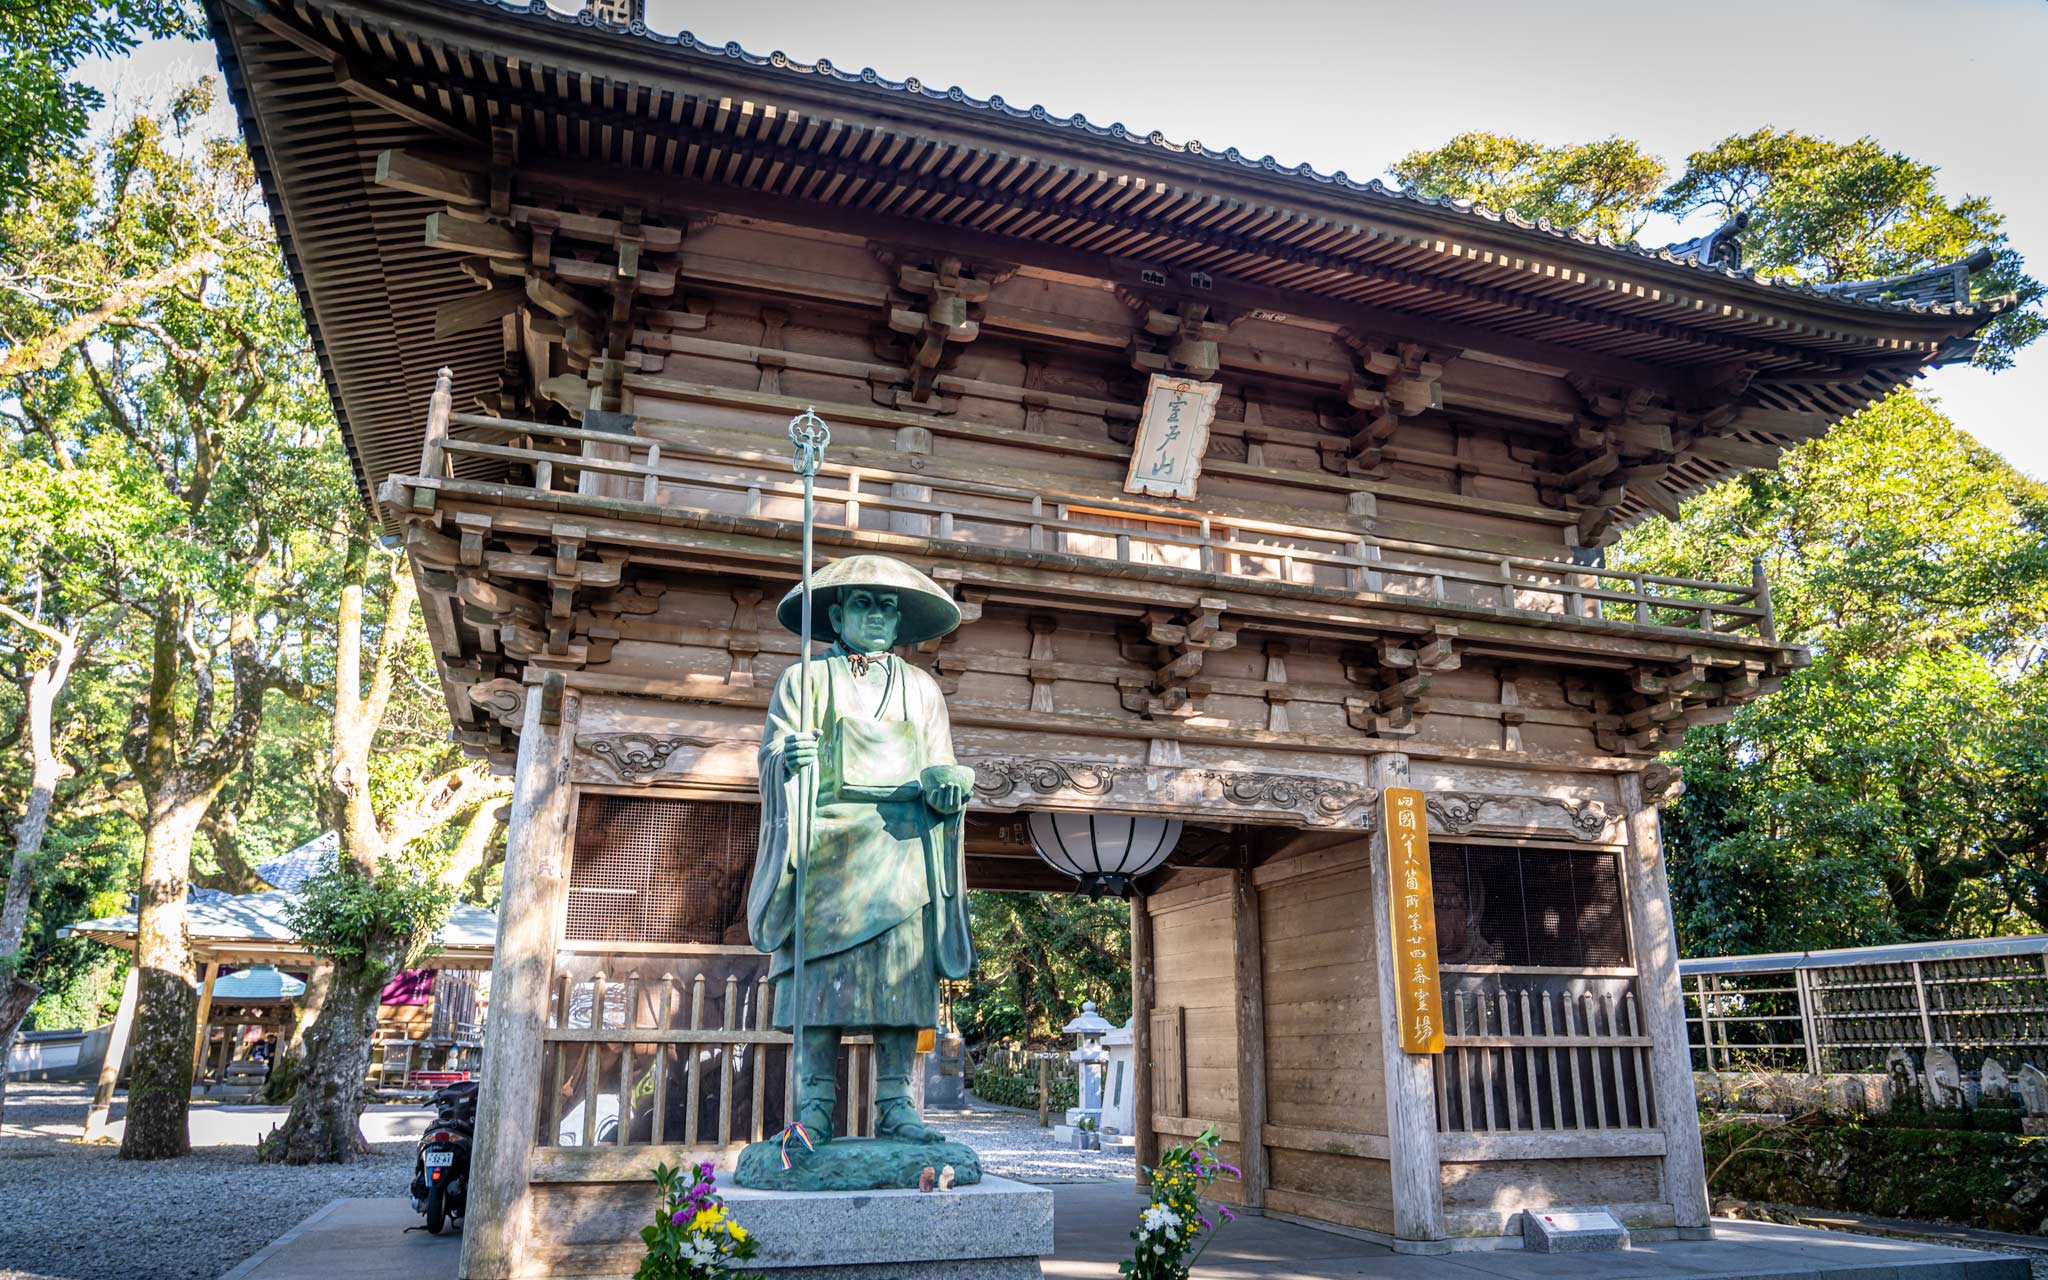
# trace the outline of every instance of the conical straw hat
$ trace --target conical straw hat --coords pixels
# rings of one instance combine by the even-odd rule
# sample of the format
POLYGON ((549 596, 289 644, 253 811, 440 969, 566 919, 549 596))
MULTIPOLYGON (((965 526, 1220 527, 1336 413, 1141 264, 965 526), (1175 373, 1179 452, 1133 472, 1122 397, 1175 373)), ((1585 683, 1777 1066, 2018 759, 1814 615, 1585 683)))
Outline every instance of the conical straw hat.
MULTIPOLYGON (((812 635, 828 641, 837 639, 828 611, 843 590, 859 587, 897 592, 900 615, 898 645, 912 645, 947 635, 961 623, 960 609, 940 585, 918 570, 893 558, 875 554, 859 554, 832 562, 812 574, 812 635)), ((802 584, 789 590, 779 603, 776 615, 778 622, 790 632, 800 634, 802 619, 802 584)))

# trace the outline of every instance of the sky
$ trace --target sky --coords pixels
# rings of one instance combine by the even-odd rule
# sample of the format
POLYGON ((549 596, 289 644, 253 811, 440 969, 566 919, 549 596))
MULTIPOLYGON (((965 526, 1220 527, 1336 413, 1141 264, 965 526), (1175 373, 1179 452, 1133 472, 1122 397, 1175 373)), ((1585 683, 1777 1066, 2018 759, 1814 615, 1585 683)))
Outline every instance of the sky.
MULTIPOLYGON (((1252 6, 1237 0, 1040 0, 936 6, 922 0, 796 0, 741 6, 648 0, 648 26, 750 49, 925 81, 1149 132, 1370 178, 1394 161, 1469 129, 1511 133, 1551 145, 1628 136, 1680 171, 1686 155, 1731 135, 1773 125, 1846 141, 1863 135, 1939 168, 1945 194, 1986 196, 2006 217, 2009 236, 2037 276, 2048 275, 2048 4, 2031 0, 1722 0, 1708 7, 1662 0, 1263 0, 1252 6)), ((1965 367, 1937 370, 1923 381, 1958 424, 2032 476, 2048 480, 2048 338, 1999 375, 1965 367)), ((214 67, 208 46, 159 42, 89 72, 104 91, 146 93, 214 67)), ((1660 220, 1639 237, 1652 245, 1697 233, 1660 220)))

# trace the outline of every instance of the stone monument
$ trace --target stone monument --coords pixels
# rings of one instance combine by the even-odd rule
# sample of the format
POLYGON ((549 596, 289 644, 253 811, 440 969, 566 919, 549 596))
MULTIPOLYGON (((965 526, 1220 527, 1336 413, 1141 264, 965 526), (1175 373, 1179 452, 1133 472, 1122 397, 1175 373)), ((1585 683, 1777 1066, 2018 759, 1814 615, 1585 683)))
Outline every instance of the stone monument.
POLYGON ((2000 1063, 1994 1058, 1986 1057, 1980 1069, 1979 1102, 2006 1102, 2013 1096, 2010 1079, 2000 1063))
POLYGON ((1946 1048, 1936 1047, 1927 1050, 1923 1056, 1924 1078, 1928 1106, 1937 1109, 1953 1109, 1963 1106, 1965 1101, 1961 1072, 1954 1056, 1946 1048))

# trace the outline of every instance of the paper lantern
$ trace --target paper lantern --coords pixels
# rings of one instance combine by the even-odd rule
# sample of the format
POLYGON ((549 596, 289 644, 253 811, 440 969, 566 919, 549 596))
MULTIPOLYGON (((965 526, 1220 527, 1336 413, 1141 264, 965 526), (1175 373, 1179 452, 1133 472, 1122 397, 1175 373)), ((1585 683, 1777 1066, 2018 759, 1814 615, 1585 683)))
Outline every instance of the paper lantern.
POLYGON ((1129 898, 1134 880, 1162 864, 1176 847, 1183 828, 1179 819, 1065 812, 1035 811, 1028 814, 1028 826, 1036 852, 1047 864, 1079 881, 1078 890, 1096 899, 1109 894, 1129 898))

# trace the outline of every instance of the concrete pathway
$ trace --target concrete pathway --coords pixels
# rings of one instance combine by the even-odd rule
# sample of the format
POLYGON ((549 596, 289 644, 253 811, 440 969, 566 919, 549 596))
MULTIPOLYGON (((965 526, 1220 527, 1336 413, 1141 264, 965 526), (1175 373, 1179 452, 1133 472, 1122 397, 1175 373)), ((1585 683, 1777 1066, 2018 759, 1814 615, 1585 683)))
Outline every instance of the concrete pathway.
MULTIPOLYGON (((1717 1240, 1646 1245, 1620 1254, 1544 1255, 1511 1250, 1430 1256, 1403 1255, 1351 1237, 1267 1219, 1241 1218, 1225 1230, 1194 1273, 1198 1280, 1648 1280, 1675 1276, 1700 1280, 2027 1280, 2030 1270, 2026 1259, 1899 1240, 1729 1220, 1716 1221, 1717 1240)), ((437 1238, 403 1230, 419 1221, 403 1200, 342 1200, 328 1206, 222 1280, 452 1280, 459 1264, 460 1234, 452 1230, 437 1238)), ((1139 1201, 1128 1182, 1055 1186, 1056 1256, 1043 1264, 1046 1280, 1115 1280, 1139 1201)))

